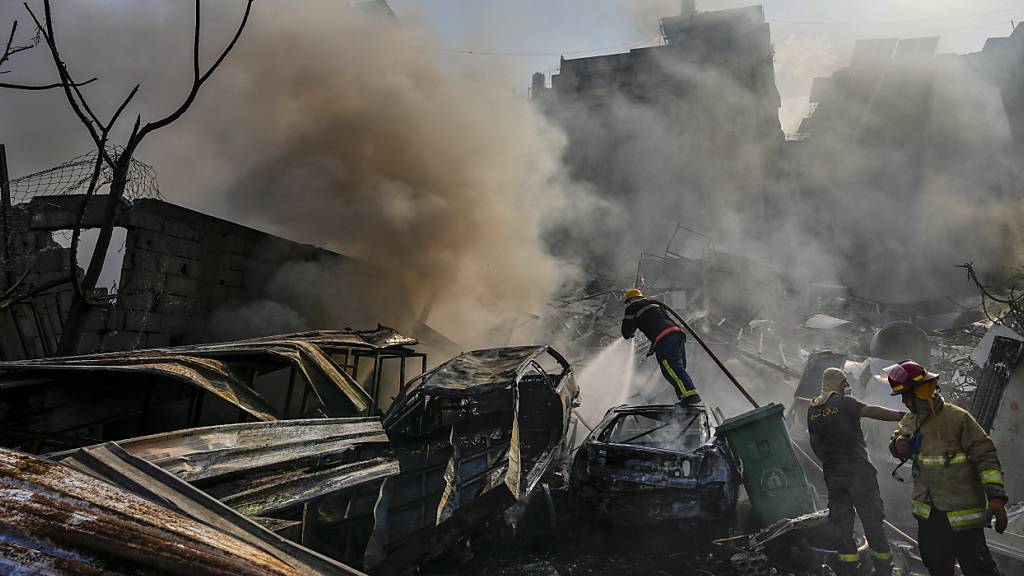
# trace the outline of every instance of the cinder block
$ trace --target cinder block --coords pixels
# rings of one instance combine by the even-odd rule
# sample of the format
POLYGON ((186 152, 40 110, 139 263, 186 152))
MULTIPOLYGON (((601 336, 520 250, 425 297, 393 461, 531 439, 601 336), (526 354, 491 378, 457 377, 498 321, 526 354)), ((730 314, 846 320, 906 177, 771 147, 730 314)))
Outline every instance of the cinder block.
POLYGON ((127 236, 126 245, 131 248, 140 248, 155 252, 167 252, 168 243, 169 237, 162 234, 142 229, 137 229, 127 236))
POLYGON ((219 283, 229 288, 239 288, 243 286, 244 282, 244 275, 240 272, 236 270, 221 270, 219 273, 219 283))
POLYGON ((164 217, 141 210, 128 210, 125 226, 128 230, 129 237, 133 232, 132 228, 141 229, 158 232, 164 231, 164 217))
POLYGON ((105 331, 106 323, 106 311, 101 309, 93 308, 86 319, 85 326, 85 331, 98 332, 105 331))
POLYGON ((162 291, 166 283, 166 277, 163 273, 157 272, 148 272, 137 269, 132 269, 129 273, 124 275, 122 290, 130 291, 149 290, 162 291))
POLYGON ((201 248, 198 242, 177 238, 168 237, 164 238, 166 243, 165 252, 172 255, 193 259, 198 259, 201 255, 201 248))
POLYGON ((126 351, 138 348, 138 343, 144 339, 144 335, 137 332, 121 331, 108 333, 103 340, 103 349, 106 351, 126 351))
POLYGON ((163 269, 168 274, 182 276, 189 278, 199 278, 200 262, 194 259, 170 255, 165 255, 162 259, 163 269))
POLYGON ((251 245, 242 238, 236 235, 228 235, 222 242, 223 251, 238 254, 247 254, 251 252, 251 245))
POLYGON ((242 272, 247 271, 253 266, 253 259, 247 256, 236 254, 226 254, 227 258, 226 259, 228 269, 242 272))
POLYGON ((152 310, 156 299, 154 293, 149 291, 128 294, 119 298, 122 303, 126 313, 130 314, 135 312, 152 310))
POLYGON ((114 308, 109 310, 106 315, 105 329, 110 332, 119 331, 124 329, 127 314, 122 308, 114 308))
POLYGON ((143 331, 149 326, 150 319, 154 312, 146 311, 132 311, 125 314, 124 330, 133 333, 143 331))
POLYGON ((141 248, 128 246, 124 262, 124 268, 148 272, 159 272, 161 269, 161 254, 141 248))
POLYGON ((166 347, 169 346, 170 339, 169 335, 162 333, 146 333, 146 348, 166 347))
POLYGON ((41 250, 34 253, 35 265, 34 270, 39 273, 53 271, 62 271, 67 269, 70 265, 70 249, 59 248, 57 249, 41 250))
POLYGON ((190 315, 192 306, 190 300, 180 297, 166 295, 162 295, 155 306, 155 311, 161 314, 178 315, 190 315))
POLYGON ((196 282, 192 279, 181 276, 172 275, 168 275, 165 280, 164 291, 169 294, 186 297, 192 297, 196 291, 196 282))
POLYGON ((227 292, 227 287, 222 285, 216 285, 212 287, 212 304, 216 306, 225 302, 226 302, 228 297, 227 292))
POLYGON ((82 334, 77 351, 80 354, 87 354, 100 351, 103 339, 99 333, 94 331, 87 331, 82 334))
POLYGON ((169 235, 175 237, 190 240, 196 240, 199 238, 199 234, 195 227, 188 223, 176 220, 167 220, 164 224, 164 232, 169 235))
POLYGON ((181 335, 189 331, 192 325, 196 320, 196 316, 186 315, 162 315, 162 320, 160 332, 173 336, 181 335))

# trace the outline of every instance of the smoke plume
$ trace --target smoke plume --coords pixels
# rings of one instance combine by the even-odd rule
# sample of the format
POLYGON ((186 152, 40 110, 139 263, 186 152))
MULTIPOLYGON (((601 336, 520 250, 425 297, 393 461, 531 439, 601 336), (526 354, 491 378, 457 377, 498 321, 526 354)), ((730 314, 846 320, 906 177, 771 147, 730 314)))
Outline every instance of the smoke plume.
MULTIPOLYGON (((438 43, 411 24, 374 16, 342 2, 324 0, 303 3, 260 1, 238 46, 204 90, 194 108, 179 122, 148 140, 139 155, 156 163, 165 197, 300 241, 320 245, 358 259, 373 269, 376 284, 333 269, 312 274, 307 270, 280 270, 271 291, 290 294, 285 307, 320 311, 301 323, 317 327, 357 326, 368 318, 412 331, 424 312, 426 323, 460 345, 473 346, 494 339, 528 338, 510 329, 541 313, 550 296, 573 275, 573 266, 550 255, 541 237, 559 214, 586 203, 585 194, 562 178, 560 158, 563 138, 526 100, 497 87, 503 70, 489 67, 445 67, 426 46, 438 43)), ((73 69, 101 79, 89 95, 99 102, 116 102, 117 91, 137 80, 143 84, 137 108, 146 119, 173 106, 189 85, 192 14, 188 7, 152 2, 56 5, 58 31, 73 69), (151 47, 169 56, 156 74, 143 74, 144 66, 126 60, 131 53, 153 66, 151 47), (96 30, 118 30, 102 43, 95 43, 96 30)), ((204 55, 207 62, 222 46, 240 14, 240 3, 222 3, 204 8, 204 55)), ((62 112, 67 106, 49 94, 49 103, 62 112)))

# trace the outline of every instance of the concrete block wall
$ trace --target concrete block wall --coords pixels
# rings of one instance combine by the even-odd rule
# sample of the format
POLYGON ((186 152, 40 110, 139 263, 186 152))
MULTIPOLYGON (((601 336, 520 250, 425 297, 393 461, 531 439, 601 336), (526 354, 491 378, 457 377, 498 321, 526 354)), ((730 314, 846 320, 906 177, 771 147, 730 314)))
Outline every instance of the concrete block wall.
MULTIPOLYGON (((284 263, 296 261, 344 261, 346 257, 309 245, 299 244, 246 227, 158 200, 144 199, 120 207, 115 225, 127 229, 122 267, 116 296, 108 305, 95 307, 88 318, 79 353, 127 350, 168 346, 202 341, 201 329, 206 318, 219 307, 229 303, 240 304, 263 297, 268 282, 284 263)), ((34 286, 53 278, 66 276, 70 264, 69 251, 54 242, 51 234, 75 221, 68 216, 81 206, 81 197, 66 196, 36 199, 18 208, 19 221, 12 229, 20 270, 31 264, 32 271, 25 281, 34 286)), ((70 284, 47 292, 0 315, 0 359, 16 359, 54 355, 71 298, 70 284)), ((95 197, 87 212, 87 222, 96 225, 105 197, 95 197)))

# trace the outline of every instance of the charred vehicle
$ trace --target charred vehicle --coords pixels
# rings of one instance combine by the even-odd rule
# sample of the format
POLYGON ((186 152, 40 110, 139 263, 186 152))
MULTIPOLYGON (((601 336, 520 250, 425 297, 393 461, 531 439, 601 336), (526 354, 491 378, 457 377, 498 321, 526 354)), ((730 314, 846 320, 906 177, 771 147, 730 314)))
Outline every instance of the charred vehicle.
POLYGON ((566 458, 565 437, 571 411, 578 396, 572 369, 563 357, 547 346, 523 346, 465 352, 409 382, 385 414, 383 424, 391 443, 391 456, 399 462, 400 473, 386 479, 378 489, 353 491, 311 502, 304 527, 304 544, 378 575, 405 574, 471 534, 486 521, 495 518, 528 496, 544 476, 566 458))
POLYGON ((685 529, 698 522, 705 533, 710 525, 718 532, 727 528, 735 508, 740 477, 724 439, 713 438, 707 414, 703 408, 669 405, 627 406, 623 405, 610 410, 581 445, 573 462, 570 487, 573 509, 586 516, 597 516, 621 525, 634 525, 673 522, 685 529))

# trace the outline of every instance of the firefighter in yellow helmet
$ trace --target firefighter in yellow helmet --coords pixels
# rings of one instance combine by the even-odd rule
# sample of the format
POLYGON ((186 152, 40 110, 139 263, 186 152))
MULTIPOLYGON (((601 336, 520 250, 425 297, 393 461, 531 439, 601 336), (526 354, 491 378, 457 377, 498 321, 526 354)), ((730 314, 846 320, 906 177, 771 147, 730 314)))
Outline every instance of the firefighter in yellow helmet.
POLYGON ((639 288, 630 288, 624 295, 625 310, 621 326, 622 338, 631 339, 638 329, 650 340, 652 353, 656 356, 662 374, 672 387, 681 405, 700 405, 702 401, 698 391, 686 369, 685 343, 686 335, 682 328, 672 320, 661 303, 644 297, 639 288))
POLYGON ((890 443, 890 453, 903 461, 912 460, 913 477, 912 510, 918 521, 918 540, 923 561, 932 576, 953 576, 957 561, 965 576, 998 576, 1000 572, 989 551, 983 531, 994 516, 996 532, 1003 533, 1008 523, 1003 475, 996 447, 984 430, 966 410, 946 402, 938 392, 938 375, 929 372, 916 362, 908 360, 885 369, 893 395, 900 395, 910 412, 901 421, 890 443))

